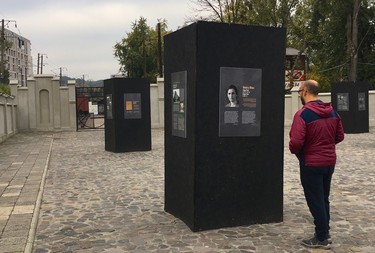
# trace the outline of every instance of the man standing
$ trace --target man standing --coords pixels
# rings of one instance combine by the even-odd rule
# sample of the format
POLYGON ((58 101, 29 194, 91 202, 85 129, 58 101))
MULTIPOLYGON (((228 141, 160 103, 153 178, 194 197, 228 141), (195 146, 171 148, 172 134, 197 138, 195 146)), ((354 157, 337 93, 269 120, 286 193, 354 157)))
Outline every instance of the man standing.
POLYGON ((329 198, 331 181, 336 161, 336 156, 335 145, 344 140, 344 132, 340 116, 333 109, 330 103, 325 103, 318 99, 319 87, 318 81, 308 80, 303 83, 298 91, 302 102, 304 106, 295 114, 289 135, 290 137, 289 148, 291 152, 296 155, 299 160, 300 166, 300 177, 308 207, 314 219, 315 229, 314 237, 302 241, 302 245, 312 248, 322 248, 329 249, 331 245, 329 230, 330 213, 329 198))

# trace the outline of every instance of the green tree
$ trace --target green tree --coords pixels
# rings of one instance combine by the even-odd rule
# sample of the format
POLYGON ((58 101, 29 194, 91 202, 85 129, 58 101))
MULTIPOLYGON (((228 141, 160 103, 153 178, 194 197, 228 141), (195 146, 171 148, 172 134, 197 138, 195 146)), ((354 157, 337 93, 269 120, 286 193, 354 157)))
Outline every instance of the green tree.
POLYGON ((6 94, 11 95, 11 90, 9 84, 9 71, 5 69, 4 72, 4 77, 0 78, 0 93, 2 93, 6 94))
POLYGON ((351 69, 350 64, 353 52, 357 52, 359 65, 358 70, 357 81, 374 81, 375 68, 371 68, 375 58, 375 33, 374 29, 375 19, 375 9, 371 0, 362 0, 358 11, 353 14, 354 6, 354 0, 343 1, 337 0, 326 1, 324 0, 306 0, 296 9, 291 28, 291 35, 288 39, 288 44, 297 48, 304 48, 305 52, 309 55, 310 61, 317 73, 322 76, 325 76, 331 83, 346 80, 348 80, 351 69), (354 15, 357 19, 358 25, 358 42, 357 46, 353 47, 352 27, 354 15))
POLYGON ((288 28, 290 20, 299 1, 295 0, 279 0, 281 1, 273 0, 246 0, 244 4, 248 7, 248 11, 246 17, 246 23, 252 25, 275 26, 288 28))
POLYGON ((9 72, 8 70, 4 68, 3 72, 4 73, 0 75, 0 84, 4 84, 8 85, 9 83, 9 72))
POLYGON ((222 22, 229 23, 246 24, 270 26, 276 26, 287 27, 290 18, 296 6, 299 2, 298 0, 227 0, 223 1, 207 0, 195 0, 195 9, 198 13, 191 20, 197 20, 201 19, 222 22), (206 15, 204 16, 198 14, 200 14, 206 15))
POLYGON ((358 55, 358 69, 357 80, 362 81, 369 81, 373 89, 375 89, 375 0, 370 0, 368 1, 362 1, 364 2, 361 9, 360 8, 361 13, 359 22, 358 55))
POLYGON ((189 19, 192 21, 201 20, 206 20, 222 22, 229 23, 243 23, 245 19, 246 12, 249 6, 246 5, 247 0, 227 0, 223 1, 207 0, 196 0, 192 1, 195 5, 194 9, 195 11, 195 15, 189 19))
MULTIPOLYGON (((7 61, 4 57, 3 60, 4 61, 0 63, 0 84, 9 84, 9 72, 6 68, 7 61)), ((7 40, 3 40, 3 42, 0 42, 0 47, 4 47, 2 51, 4 50, 4 52, 12 47, 13 43, 12 42, 7 40)))
MULTIPOLYGON (((120 42, 116 43, 114 47, 115 50, 114 55, 118 59, 121 66, 120 71, 129 77, 143 77, 148 78, 151 82, 155 82, 158 74, 158 33, 157 28, 154 29, 148 26, 146 18, 140 17, 140 19, 132 24, 132 32, 127 33, 127 37, 123 38, 120 42)), ((167 30, 167 25, 165 20, 161 21, 161 35, 163 36, 168 33, 167 30)))
POLYGON ((210 13, 208 19, 214 21, 255 25, 287 27, 287 46, 295 48, 308 55, 312 71, 311 75, 319 78, 325 85, 325 90, 330 86, 325 83, 330 83, 348 80, 349 76, 353 76, 353 71, 357 72, 355 80, 360 81, 366 81, 375 84, 375 0, 251 0, 225 1, 203 0, 192 0, 206 13, 210 13), (358 32, 355 26, 356 21, 358 25, 358 32), (229 9, 232 5, 237 8, 229 9), (353 63, 354 58, 358 65, 353 63))

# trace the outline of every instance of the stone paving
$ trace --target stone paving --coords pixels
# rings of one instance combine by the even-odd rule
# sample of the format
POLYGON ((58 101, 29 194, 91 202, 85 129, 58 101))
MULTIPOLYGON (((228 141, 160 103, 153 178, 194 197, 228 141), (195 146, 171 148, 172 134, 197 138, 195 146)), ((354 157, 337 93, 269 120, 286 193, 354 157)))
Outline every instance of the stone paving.
POLYGON ((39 191, 44 172, 47 168, 47 162, 52 141, 53 134, 41 134, 35 133, 33 134, 17 134, 0 145, 0 252, 24 252, 24 249, 32 245, 28 238, 32 240, 32 233, 28 232, 32 230, 32 224, 36 224, 37 216, 32 215, 38 213, 37 203, 38 195, 41 199, 41 193, 39 196, 39 191))
MULTIPOLYGON (((285 144, 284 163, 284 219, 282 223, 254 225, 220 229, 194 233, 181 221, 168 213, 164 212, 164 146, 162 129, 152 129, 153 149, 148 152, 114 153, 104 151, 104 131, 65 132, 50 134, 18 134, 0 145, 0 248, 0 252, 33 252, 39 253, 50 252, 107 252, 112 253, 135 252, 171 252, 202 253, 225 252, 229 253, 264 252, 335 252, 339 253, 356 252, 375 253, 375 137, 374 130, 364 134, 347 134, 344 142, 337 146, 338 160, 332 184, 331 207, 331 233, 334 244, 331 250, 309 250, 300 245, 300 240, 313 234, 312 220, 307 208, 299 180, 298 163, 285 144), (41 185, 43 194, 40 211, 36 195, 41 185), (50 157, 45 183, 43 184, 43 170, 48 161, 50 157), (37 223, 32 221, 32 213, 39 218, 37 223), (52 141, 53 142, 50 156, 48 151, 52 141), (34 242, 32 251, 30 245, 33 238, 34 242), (33 233, 34 225, 36 229, 35 239, 33 233)), ((288 144, 287 127, 285 133, 285 143, 288 144)))

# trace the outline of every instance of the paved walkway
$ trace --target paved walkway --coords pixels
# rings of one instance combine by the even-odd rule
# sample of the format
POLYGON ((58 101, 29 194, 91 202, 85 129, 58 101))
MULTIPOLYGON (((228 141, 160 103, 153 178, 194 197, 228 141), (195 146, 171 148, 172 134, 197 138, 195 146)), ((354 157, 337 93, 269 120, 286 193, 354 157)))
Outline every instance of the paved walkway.
MULTIPOLYGON (((164 189, 163 130, 153 130, 153 149, 149 152, 113 153, 104 151, 104 131, 17 134, 0 145, 0 252, 74 252, 78 253, 91 252, 121 253, 126 252, 181 252, 202 253, 225 252, 231 253, 262 252, 335 252, 339 253, 362 252, 375 252, 375 133, 374 129, 368 134, 347 134, 344 143, 338 145, 338 161, 333 181, 331 201, 332 207, 331 235, 334 242, 332 251, 318 250, 308 250, 299 244, 301 239, 313 234, 312 220, 306 206, 299 180, 297 161, 289 152, 285 145, 284 180, 284 222, 275 224, 264 224, 220 229, 194 233, 182 222, 163 210, 164 189)), ((286 144, 289 138, 285 135, 286 144)))

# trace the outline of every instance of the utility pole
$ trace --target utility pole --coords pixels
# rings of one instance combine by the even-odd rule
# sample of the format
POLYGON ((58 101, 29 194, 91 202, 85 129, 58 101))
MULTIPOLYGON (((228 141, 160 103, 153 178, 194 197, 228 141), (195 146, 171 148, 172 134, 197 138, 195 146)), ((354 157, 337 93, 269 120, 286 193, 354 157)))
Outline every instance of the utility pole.
POLYGON ((146 53, 145 42, 145 38, 144 38, 142 43, 143 59, 143 76, 141 77, 146 77, 146 53))
POLYGON ((4 25, 4 19, 2 19, 1 24, 1 42, 0 40, 1 46, 1 50, 0 55, 1 53, 0 66, 0 79, 2 80, 4 76, 5 68, 4 56, 5 50, 5 42, 4 25))
POLYGON ((37 66, 37 74, 39 74, 39 70, 40 62, 39 61, 40 57, 40 53, 38 53, 37 66))
POLYGON ((160 21, 157 25, 158 33, 158 57, 159 73, 159 77, 163 78, 163 74, 162 59, 162 50, 161 33, 161 26, 160 21))
POLYGON ((349 49, 348 50, 349 55, 348 56, 350 61, 349 74, 349 81, 351 81, 355 82, 357 77, 358 54, 359 49, 358 46, 358 18, 360 6, 360 0, 355 0, 354 5, 353 12, 350 25, 349 24, 349 16, 348 19, 348 33, 347 38, 351 40, 349 41, 348 45, 349 49))
POLYGON ((41 58, 40 62, 41 60, 40 65, 40 74, 43 74, 43 65, 44 67, 43 60, 43 56, 47 56, 45 57, 48 58, 47 54, 42 54, 44 53, 40 54, 38 54, 38 63, 39 61, 39 55, 40 55, 40 60, 41 58))
MULTIPOLYGON (((59 83, 61 87, 62 85, 62 71, 64 67, 60 67, 60 82, 59 83)), ((65 67, 65 69, 66 69, 66 68, 65 67)))
POLYGON ((60 67, 60 76, 59 85, 62 86, 62 67, 60 67))
MULTIPOLYGON (((28 73, 28 58, 26 58, 25 74, 25 84, 26 88, 28 85, 27 81, 28 73)), ((33 70, 32 71, 33 73, 33 70)))
POLYGON ((40 74, 43 74, 43 53, 41 56, 41 67, 40 65, 41 69, 40 74))

